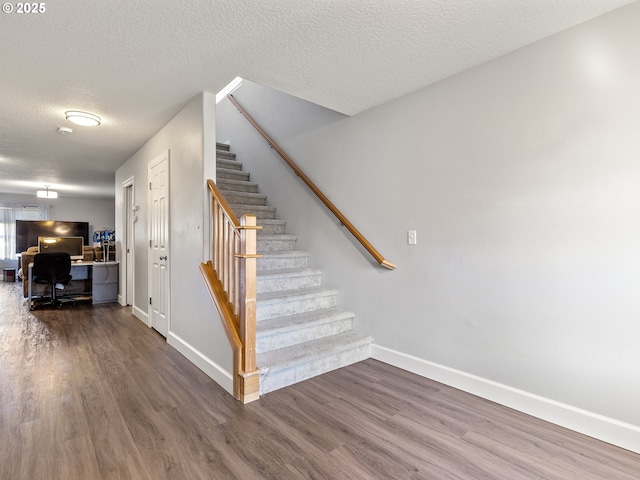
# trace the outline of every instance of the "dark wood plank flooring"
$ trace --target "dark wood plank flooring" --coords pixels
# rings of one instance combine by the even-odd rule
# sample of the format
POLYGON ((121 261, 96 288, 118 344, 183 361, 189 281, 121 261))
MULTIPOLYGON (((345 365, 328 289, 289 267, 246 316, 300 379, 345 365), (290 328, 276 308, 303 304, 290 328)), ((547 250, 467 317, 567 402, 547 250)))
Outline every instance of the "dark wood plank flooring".
POLYGON ((631 480, 640 478, 640 456, 370 359, 265 396, 258 402, 242 406, 130 313, 130 309, 115 304, 66 306, 59 310, 26 310, 18 284, 0 283, 0 478, 4 480, 143 479, 279 479, 558 479, 600 479, 631 480))

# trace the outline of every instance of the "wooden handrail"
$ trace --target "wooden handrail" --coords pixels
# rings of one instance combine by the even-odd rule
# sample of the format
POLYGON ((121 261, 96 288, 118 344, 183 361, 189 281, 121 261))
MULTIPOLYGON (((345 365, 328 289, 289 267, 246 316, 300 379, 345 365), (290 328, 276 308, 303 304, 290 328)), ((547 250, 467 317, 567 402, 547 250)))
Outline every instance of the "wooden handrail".
POLYGON ((227 97, 267 142, 280 156, 290 167, 325 205, 374 258, 381 266, 393 270, 397 266, 384 258, 328 198, 322 192, 305 174, 293 161, 269 136, 255 121, 238 102, 231 93, 227 97))
POLYGON ((256 217, 252 215, 243 215, 239 221, 213 181, 208 179, 207 183, 211 196, 212 217, 211 226, 212 231, 211 260, 200 265, 200 270, 223 324, 224 329, 233 352, 233 387, 234 397, 246 404, 259 398, 259 372, 256 365, 256 259, 260 256, 256 252, 257 245, 256 230, 263 228, 256 225, 256 217))
POLYGON ((240 228, 240 222, 232 210, 224 197, 213 180, 209 179, 207 181, 207 186, 212 196, 221 206, 224 214, 226 215, 236 228, 240 228))

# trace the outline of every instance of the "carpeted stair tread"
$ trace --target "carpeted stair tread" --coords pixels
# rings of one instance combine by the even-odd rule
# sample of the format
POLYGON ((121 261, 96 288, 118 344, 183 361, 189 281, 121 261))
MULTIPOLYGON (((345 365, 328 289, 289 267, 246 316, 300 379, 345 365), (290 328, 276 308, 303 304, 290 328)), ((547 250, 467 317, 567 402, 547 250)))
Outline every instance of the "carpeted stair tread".
POLYGON ((327 337, 280 349, 262 353, 257 355, 257 363, 260 370, 271 373, 300 364, 309 363, 315 359, 329 356, 338 352, 348 350, 360 346, 370 345, 372 341, 372 337, 354 330, 327 337))
POLYGON ((247 181, 249 180, 238 180, 219 178, 215 181, 217 185, 220 190, 224 190, 236 192, 240 192, 242 191, 252 193, 257 193, 259 187, 258 183, 247 181))
POLYGON ((263 241, 264 240, 271 240, 288 239, 295 240, 299 237, 298 236, 294 234, 275 234, 271 235, 264 235, 263 241))
POLYGON ((235 160, 236 156, 236 154, 232 152, 218 149, 216 149, 216 159, 219 160, 235 160))
POLYGON ((216 151, 224 151, 228 152, 230 149, 230 145, 226 143, 224 143, 216 142, 216 151))
POLYGON ((274 270, 261 271, 257 272, 257 293, 283 290, 289 290, 303 288, 308 288, 321 285, 322 281, 322 271, 318 269, 302 267, 303 268, 290 268, 274 270))
POLYGON ((250 176, 249 172, 242 171, 230 169, 220 168, 216 168, 216 175, 218 179, 246 180, 248 180, 250 176))
MULTIPOLYGON (((265 202, 268 195, 259 193, 237 191, 220 188, 221 192, 228 203, 239 203, 249 205, 253 202, 258 201, 265 202), (241 200, 243 199, 245 200, 240 202, 237 200, 241 200)), ((254 204, 259 205, 258 202, 254 204)))
POLYGON ((286 221, 278 219, 257 219, 257 225, 264 227, 257 231, 258 236, 274 234, 284 234, 286 229, 286 221))
POLYGON ((275 219, 275 215, 276 211, 275 207, 254 205, 246 205, 229 203, 229 205, 238 218, 244 215, 254 215, 258 219, 275 219))
POLYGON ((239 210, 243 209, 254 208, 257 210, 262 211, 275 211, 276 209, 275 207, 266 205, 249 205, 234 203, 228 203, 231 208, 233 209, 234 207, 239 209, 239 210))
POLYGON ((284 268, 304 268, 308 266, 309 260, 309 254, 306 252, 298 250, 291 250, 284 252, 275 252, 263 253, 259 259, 258 257, 257 268, 258 272, 270 272, 276 270, 281 270, 284 268))
POLYGON ((304 313, 296 313, 289 315, 262 320, 256 324, 257 333, 256 340, 256 353, 263 353, 326 337, 332 336, 352 330, 354 317, 354 313, 337 307, 332 307, 304 313))
POLYGON ((267 195, 265 194, 250 192, 232 191, 220 189, 221 193, 229 205, 233 204, 247 206, 267 206, 267 195))
POLYGON ((270 253, 280 251, 291 251, 295 249, 297 239, 297 235, 283 234, 279 234, 275 235, 262 235, 257 238, 257 253, 264 255, 270 253))
POLYGON ((257 274, 258 279, 276 279, 285 277, 298 276, 318 275, 322 273, 322 270, 315 268, 285 268, 285 269, 265 271, 259 272, 257 274))
POLYGON ((341 307, 335 307, 327 309, 307 312, 264 320, 257 323, 256 327, 257 331, 260 335, 268 335, 283 331, 300 329, 347 319, 354 319, 354 313, 341 307))
POLYGON ((235 160, 222 158, 217 158, 216 162, 217 162, 216 168, 228 169, 240 171, 242 170, 242 163, 235 160))
POLYGON ((280 290, 261 292, 256 295, 256 321, 258 322, 272 318, 291 315, 303 312, 320 310, 330 308, 337 306, 338 290, 320 286, 313 286, 315 287, 298 288, 291 290, 280 290))
POLYGON ((257 272, 264 272, 284 269, 285 268, 303 268, 308 266, 308 252, 296 250, 289 251, 286 251, 263 253, 261 257, 257 259, 257 272))
POLYGON ((338 291, 336 289, 319 286, 321 287, 315 287, 300 289, 271 292, 266 292, 257 294, 258 309, 262 306, 270 305, 279 303, 305 299, 311 299, 326 296, 338 295, 338 291))
POLYGON ((299 250, 296 250, 292 251, 269 252, 261 256, 263 257, 267 257, 267 256, 271 258, 276 257, 291 257, 304 256, 308 256, 308 252, 299 250))

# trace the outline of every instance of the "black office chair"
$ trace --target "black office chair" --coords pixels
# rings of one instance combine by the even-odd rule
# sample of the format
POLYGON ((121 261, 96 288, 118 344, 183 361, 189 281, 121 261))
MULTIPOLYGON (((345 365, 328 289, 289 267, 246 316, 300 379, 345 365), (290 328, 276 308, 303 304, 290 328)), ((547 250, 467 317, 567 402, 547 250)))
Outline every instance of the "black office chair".
POLYGON ((56 284, 68 285, 72 278, 70 274, 71 268, 71 261, 69 253, 39 253, 34 256, 34 262, 32 271, 33 277, 33 282, 39 284, 47 284, 51 286, 50 300, 36 303, 34 306, 49 305, 61 308, 62 302, 57 298, 56 289, 56 284))

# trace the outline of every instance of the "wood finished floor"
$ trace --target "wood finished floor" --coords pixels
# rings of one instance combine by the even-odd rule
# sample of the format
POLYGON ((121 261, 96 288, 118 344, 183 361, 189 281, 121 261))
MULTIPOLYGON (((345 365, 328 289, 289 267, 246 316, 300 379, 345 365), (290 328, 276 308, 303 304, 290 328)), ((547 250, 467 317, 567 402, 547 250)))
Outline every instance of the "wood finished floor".
POLYGON ((368 360, 267 395, 257 402, 243 407, 131 314, 129 309, 114 304, 91 307, 87 305, 67 306, 60 310, 26 311, 18 284, 0 283, 0 480, 147 479, 279 479, 486 479, 631 480, 640 478, 640 456, 372 360, 368 360))

